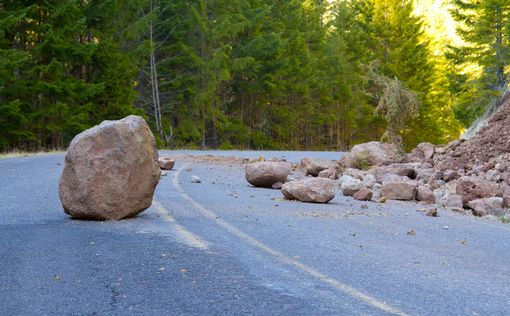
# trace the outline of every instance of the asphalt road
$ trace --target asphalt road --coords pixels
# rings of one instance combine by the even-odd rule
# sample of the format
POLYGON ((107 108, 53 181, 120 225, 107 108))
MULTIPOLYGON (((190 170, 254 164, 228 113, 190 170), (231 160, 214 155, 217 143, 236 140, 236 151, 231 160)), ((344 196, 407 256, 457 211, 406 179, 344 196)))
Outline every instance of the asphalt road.
MULTIPOLYGON (((72 220, 63 212, 58 198, 57 185, 63 166, 63 155, 0 159, 0 315, 351 315, 510 315, 510 226, 492 220, 470 217, 440 209, 440 217, 431 218, 418 211, 421 206, 417 204, 390 202, 384 204, 362 203, 339 195, 328 205, 308 204, 283 200, 280 191, 250 187, 245 181, 242 167, 234 165, 189 164, 181 161, 159 183, 152 207, 137 217, 117 222, 97 222, 72 220), (191 174, 200 177, 203 183, 190 183, 191 174), (412 228, 416 235, 406 234, 412 228)), ((303 157, 338 158, 339 153, 251 152, 215 152, 219 155, 235 155, 241 157, 276 157, 296 161, 303 157)))

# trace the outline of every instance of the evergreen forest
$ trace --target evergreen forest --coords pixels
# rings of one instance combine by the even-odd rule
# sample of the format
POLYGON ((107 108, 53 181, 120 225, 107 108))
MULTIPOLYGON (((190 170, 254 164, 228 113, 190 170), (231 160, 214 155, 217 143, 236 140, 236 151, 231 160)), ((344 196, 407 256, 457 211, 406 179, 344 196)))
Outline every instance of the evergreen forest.
POLYGON ((0 4, 0 151, 24 150, 29 151, 65 148, 76 134, 107 119, 118 119, 130 114, 141 115, 148 121, 161 148, 345 150, 358 143, 383 139, 410 148, 423 141, 442 144, 457 138, 507 88, 510 69, 510 0, 500 0, 186 0, 3 0, 0 4))

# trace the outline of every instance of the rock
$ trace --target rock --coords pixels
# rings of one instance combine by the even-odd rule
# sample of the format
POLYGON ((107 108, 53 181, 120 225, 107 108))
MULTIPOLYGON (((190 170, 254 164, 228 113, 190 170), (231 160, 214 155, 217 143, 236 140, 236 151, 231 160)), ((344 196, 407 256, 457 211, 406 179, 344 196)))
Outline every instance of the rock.
POLYGON ((505 196, 503 199, 503 208, 507 208, 506 209, 510 208, 510 196, 505 196))
POLYGON ((262 187, 271 188, 274 183, 279 182, 285 183, 289 174, 291 170, 291 164, 286 162, 254 162, 256 163, 247 164, 245 169, 246 173, 246 180, 254 186, 258 187, 262 187))
POLYGON ((356 179, 362 180, 368 172, 352 168, 346 168, 342 173, 343 175, 347 175, 352 177, 356 179))
POLYGON ((304 178, 306 179, 288 182, 282 185, 282 192, 285 198, 291 200, 298 200, 303 202, 320 203, 327 203, 335 197, 335 181, 323 178, 304 178))
POLYGON ((425 183, 429 182, 431 178, 436 179, 434 173, 434 169, 430 168, 420 168, 415 171, 416 173, 416 177, 414 178, 418 181, 422 181, 425 183))
MULTIPOLYGON (((316 177, 318 176, 320 172, 327 169, 332 168, 336 165, 336 161, 307 158, 303 158, 300 163, 300 165, 304 170, 305 171, 305 175, 310 175, 316 177)), ((336 175, 336 170, 335 173, 336 175)))
POLYGON ((275 189, 280 190, 282 188, 283 184, 282 182, 277 182, 272 185, 272 189, 275 189))
POLYGON ((129 116, 121 120, 115 121, 105 121, 75 136, 70 145, 65 158, 65 166, 59 182, 59 195, 65 212, 74 218, 98 220, 116 220, 137 215, 151 206, 155 188, 159 180, 161 171, 158 162, 158 156, 155 139, 147 124, 140 116, 129 116))
POLYGON ((375 177, 378 182, 382 181, 385 175, 390 174, 401 176, 405 176, 411 178, 416 178, 415 169, 420 165, 408 163, 399 163, 397 164, 393 164, 386 166, 380 166, 375 168, 371 170, 375 177))
POLYGON ((434 204, 436 200, 435 196, 432 190, 424 186, 418 186, 417 195, 417 200, 420 201, 430 204, 434 204))
POLYGON ((354 199, 362 201, 368 201, 372 199, 373 195, 372 191, 369 189, 365 187, 364 187, 354 194, 353 197, 354 199))
POLYGON ((491 197, 497 196, 500 192, 499 187, 495 184, 482 179, 476 177, 472 177, 464 176, 458 180, 456 189, 456 193, 462 197, 464 207, 468 207, 468 202, 473 200, 491 197))
POLYGON ((191 183, 201 183, 201 179, 197 176, 196 175, 192 175, 190 178, 191 183))
POLYGON ((421 143, 417 145, 417 147, 412 150, 410 156, 411 160, 414 161, 424 161, 431 160, 433 157, 435 153, 435 145, 425 142, 426 143, 421 143))
POLYGON ((167 172, 165 171, 161 171, 161 172, 160 176, 163 177, 167 175, 167 172))
POLYGON ((472 200, 468 202, 468 208, 472 209, 473 215, 478 216, 492 215, 497 216, 504 214, 503 203, 503 198, 499 197, 490 197, 488 198, 484 198, 480 199, 472 200))
POLYGON ((443 174, 443 180, 446 182, 450 182, 448 181, 454 180, 458 178, 458 173, 456 171, 452 170, 445 170, 443 174))
POLYGON ((326 178, 334 180, 337 178, 337 173, 336 169, 332 168, 327 168, 329 169, 325 169, 319 172, 318 177, 322 178, 326 178))
POLYGON ((381 197, 382 184, 378 183, 375 183, 372 188, 372 194, 373 192, 372 200, 374 201, 378 201, 381 197))
POLYGON ((367 169, 371 166, 376 166, 387 165, 392 163, 396 163, 401 161, 403 157, 400 153, 396 145, 387 143, 377 142, 376 141, 355 145, 348 154, 343 157, 339 162, 346 167, 361 169, 367 169))
POLYGON ((367 188, 371 188, 376 184, 376 180, 375 176, 371 174, 367 174, 363 179, 362 182, 362 186, 367 188))
POLYGON ((356 193, 363 187, 362 184, 361 180, 353 178, 353 177, 347 175, 343 175, 340 180, 340 188, 342 193, 346 196, 352 196, 356 193))
POLYGON ((426 211, 426 216, 433 217, 438 217, 439 215, 437 210, 434 206, 434 208, 432 208, 426 211))
POLYGON ((175 164, 175 160, 169 157, 160 157, 158 160, 160 168, 163 170, 172 170, 175 164))
POLYGON ((413 200, 416 198, 418 183, 413 180, 394 180, 390 181, 383 181, 382 186, 381 194, 382 196, 392 200, 413 200))
POLYGON ((460 195, 447 193, 439 200, 439 204, 440 204, 445 207, 454 208, 458 208, 462 209, 463 207, 462 197, 460 195))

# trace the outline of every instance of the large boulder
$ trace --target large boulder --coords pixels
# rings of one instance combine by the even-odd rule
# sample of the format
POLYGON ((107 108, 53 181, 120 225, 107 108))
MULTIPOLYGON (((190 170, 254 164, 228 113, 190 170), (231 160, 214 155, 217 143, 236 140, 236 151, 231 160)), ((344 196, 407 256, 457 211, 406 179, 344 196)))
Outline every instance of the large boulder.
POLYGON ((375 141, 371 142, 355 145, 347 155, 343 157, 340 161, 343 166, 352 168, 363 169, 372 166, 388 165, 388 164, 400 162, 403 158, 396 145, 388 143, 378 142, 375 141))
POLYGON ((284 184, 282 188, 282 192, 285 198, 291 200, 298 200, 303 202, 320 203, 327 203, 335 197, 335 187, 336 181, 324 178, 306 178, 306 179, 291 181, 284 184))
POLYGON ((390 174, 412 178, 416 177, 415 169, 421 168, 421 164, 417 163, 397 163, 384 166, 380 166, 373 168, 370 172, 375 175, 377 182, 381 182, 385 176, 385 175, 390 174))
POLYGON ((256 162, 247 165, 245 170, 246 174, 246 180, 254 186, 258 187, 262 187, 271 188, 274 184, 278 182, 285 183, 289 174, 291 170, 291 164, 287 162, 256 162))
POLYGON ((425 186, 418 186, 417 195, 416 197, 418 201, 420 201, 429 204, 434 204, 436 201, 435 195, 431 189, 425 186))
POLYGON ((474 176, 471 177, 465 176, 459 179, 457 183, 456 193, 462 197, 464 207, 468 207, 468 203, 473 200, 485 198, 493 197, 497 196, 500 192, 498 185, 474 176))
POLYGON ((453 208, 458 209, 462 209, 463 207, 462 197, 459 195, 450 193, 446 193, 444 196, 439 199, 439 204, 445 207, 453 208))
POLYGON ((75 218, 97 220, 117 220, 138 214, 151 206, 155 188, 160 178, 160 170, 155 139, 146 122, 139 116, 129 116, 121 120, 115 121, 106 121, 79 134, 72 140, 65 158, 65 166, 59 182, 59 195, 65 212, 75 218))
POLYGON ((413 200, 416 198, 418 186, 418 183, 405 177, 400 178, 402 179, 392 179, 387 181, 383 181, 382 186, 381 195, 387 199, 396 200, 413 200))

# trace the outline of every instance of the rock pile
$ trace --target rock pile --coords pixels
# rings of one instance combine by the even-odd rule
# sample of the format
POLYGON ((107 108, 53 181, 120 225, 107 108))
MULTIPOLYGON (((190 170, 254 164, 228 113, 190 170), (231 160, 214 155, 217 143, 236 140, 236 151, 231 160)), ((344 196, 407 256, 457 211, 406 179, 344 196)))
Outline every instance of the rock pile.
POLYGON ((65 212, 75 218, 97 220, 117 220, 136 215, 151 206, 154 191, 160 177, 160 169, 155 139, 147 124, 140 116, 129 116, 121 120, 115 121, 106 121, 79 134, 72 140, 65 158, 65 166, 59 182, 59 195, 65 212))

